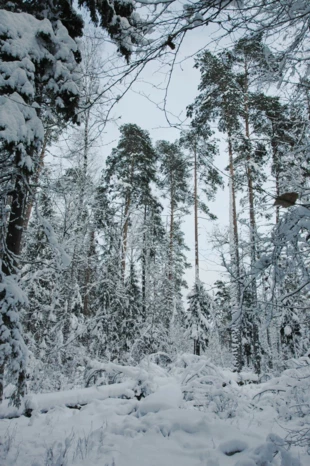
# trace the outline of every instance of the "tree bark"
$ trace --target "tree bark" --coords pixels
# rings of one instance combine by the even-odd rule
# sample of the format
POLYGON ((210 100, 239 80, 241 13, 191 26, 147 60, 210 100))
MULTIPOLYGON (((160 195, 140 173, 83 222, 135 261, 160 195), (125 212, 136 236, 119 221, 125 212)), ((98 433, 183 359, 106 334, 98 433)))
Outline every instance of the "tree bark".
POLYGON ((4 397, 4 374, 5 364, 1 364, 0 367, 0 406, 3 401, 4 397))
MULTIPOLYGON (((245 56, 244 64, 245 78, 244 101, 245 136, 247 145, 246 168, 248 188, 249 209, 250 227, 250 238, 251 260, 251 267, 253 273, 254 271, 254 266, 256 259, 256 222, 255 217, 254 196, 252 172, 251 162, 252 160, 250 135, 249 112, 249 97, 248 92, 249 92, 247 60, 245 56)), ((252 341, 253 357, 253 363, 255 372, 259 375, 261 370, 260 361, 261 360, 260 353, 259 335, 258 326, 256 322, 257 302, 257 292, 256 279, 254 277, 252 283, 252 292, 254 308, 251 312, 252 329, 252 333, 251 337, 252 341)))
POLYGON ((198 340, 194 340, 194 355, 200 356, 200 342, 198 340))
POLYGON ((250 138, 249 117, 248 89, 248 76, 247 63, 245 58, 245 78, 244 109, 245 131, 245 135, 247 144, 246 169, 248 189, 249 208, 250 226, 250 232, 251 254, 251 260, 252 266, 256 259, 256 234, 255 236, 256 226, 255 215, 254 200, 253 181, 252 174, 251 162, 252 160, 250 143, 251 144, 250 138))
MULTIPOLYGON (((195 246, 195 284, 198 284, 199 278, 199 254, 198 233, 198 202, 197 169, 197 153, 196 146, 194 143, 194 214, 195 246)), ((200 355, 200 344, 198 340, 194 340, 194 355, 200 355)))
POLYGON ((239 239, 237 219, 236 199, 235 184, 235 177, 233 157, 231 137, 229 133, 228 138, 229 166, 230 178, 230 216, 232 227, 232 236, 230 240, 231 244, 231 254, 235 264, 235 271, 236 275, 235 279, 237 284, 238 292, 238 298, 240 301, 240 285, 239 281, 240 277, 240 269, 239 246, 239 239))
MULTIPOLYGON (((2 271, 6 276, 14 273, 18 265, 18 258, 21 252, 24 223, 24 216, 28 192, 28 186, 30 174, 25 171, 19 170, 16 176, 14 189, 11 195, 11 208, 7 226, 5 245, 3 253, 2 271)), ((16 156, 15 166, 18 167, 21 158, 19 153, 16 156)))
POLYGON ((44 166, 44 161, 47 144, 48 138, 47 134, 45 134, 45 136, 42 148, 40 154, 38 166, 35 174, 33 177, 32 183, 34 187, 30 196, 27 205, 25 214, 24 225, 24 230, 27 230, 32 211, 36 192, 36 185, 38 184, 41 172, 44 166))
POLYGON ((242 335, 241 337, 242 319, 241 292, 240 287, 240 270, 239 247, 239 243, 237 217, 236 203, 235 182, 235 178, 233 157, 231 136, 228 132, 229 171, 230 171, 229 187, 230 195, 230 249, 231 261, 233 265, 232 290, 232 316, 231 339, 231 344, 234 361, 234 366, 237 372, 241 372, 243 366, 242 335))
MULTIPOLYGON (((24 216, 29 189, 28 186, 31 173, 26 169, 20 168, 21 157, 21 153, 17 150, 15 160, 15 166, 17 173, 15 180, 14 191, 10 193, 11 199, 11 209, 7 225, 6 237, 3 245, 2 262, 2 271, 3 275, 9 276, 16 273, 19 265, 19 257, 21 252, 24 222, 24 216)), ((2 314, 2 318, 5 325, 16 339, 16 333, 20 334, 18 327, 18 323, 9 317, 10 307, 6 313, 2 314)), ((25 373, 24 369, 20 368, 18 376, 17 387, 17 404, 21 396, 25 395, 25 373)), ((3 356, 0 368, 0 402, 3 397, 3 388, 4 370, 7 360, 7 356, 3 356)), ((5 290, 0 293, 0 303, 5 301, 6 297, 6 292, 5 290)), ((0 337, 0 346, 5 344, 5 338, 3 342, 0 337)), ((19 311, 13 303, 14 311, 19 311)), ((14 349, 12 349, 13 353, 12 357, 14 358, 14 349)))
POLYGON ((196 146, 194 146, 194 211, 195 233, 195 281, 196 283, 199 279, 199 254, 198 233, 198 201, 197 170, 197 153, 196 146))
POLYGON ((93 228, 90 233, 89 249, 88 251, 87 264, 85 276, 84 293, 84 295, 83 312, 85 316, 90 316, 91 312, 90 313, 89 302, 89 283, 91 282, 92 274, 92 259, 95 253, 95 246, 94 242, 95 236, 95 232, 93 228))
POLYGON ((126 200, 125 208, 125 212, 124 216, 125 220, 123 233, 122 250, 122 276, 123 282, 125 279, 126 262, 127 242, 128 235, 129 219, 129 213, 131 201, 131 197, 129 193, 128 196, 126 200))
MULTIPOLYGON (((131 191, 128 192, 125 204, 125 212, 124 216, 125 220, 123 233, 122 250, 122 277, 123 281, 125 280, 126 262, 127 242, 128 236, 129 218, 129 214, 131 203, 131 191)), ((131 161, 130 182, 130 189, 131 189, 133 177, 134 169, 134 158, 132 155, 131 161)))
POLYGON ((147 253, 146 246, 146 233, 145 229, 147 213, 147 208, 145 204, 144 209, 144 224, 143 239, 142 260, 142 313, 145 318, 146 314, 146 257, 147 253))
MULTIPOLYGON (((275 172, 275 179, 276 197, 280 197, 279 177, 280 179, 279 163, 277 155, 278 155, 277 150, 277 145, 275 139, 275 135, 274 124, 272 120, 272 129, 273 133, 271 141, 272 151, 272 159, 275 172)), ((279 222, 279 214, 280 210, 278 204, 276 207, 276 224, 280 223, 279 222)))
POLYGON ((170 282, 172 282, 173 278, 173 254, 174 246, 173 248, 174 238, 174 179, 173 174, 171 168, 170 175, 170 219, 169 250, 169 273, 168 277, 170 282))

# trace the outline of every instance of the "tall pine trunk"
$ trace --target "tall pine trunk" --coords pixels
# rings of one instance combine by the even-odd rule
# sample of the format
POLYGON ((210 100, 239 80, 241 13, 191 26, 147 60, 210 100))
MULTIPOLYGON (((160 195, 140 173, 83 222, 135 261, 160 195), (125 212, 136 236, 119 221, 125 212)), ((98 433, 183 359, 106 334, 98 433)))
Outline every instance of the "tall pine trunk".
POLYGON ((198 233, 198 192, 197 171, 197 151, 195 146, 194 148, 194 211, 195 233, 195 282, 198 282, 199 278, 199 254, 198 233))
MULTIPOLYGON (((194 143, 194 219, 195 241, 195 284, 197 284, 199 280, 199 254, 198 233, 198 194, 197 171, 197 153, 196 146, 194 143)), ((194 355, 200 355, 200 344, 199 340, 194 339, 194 355)))
MULTIPOLYGON (((125 203, 125 207, 124 220, 125 220, 123 232, 122 245, 122 262, 121 260, 122 267, 122 275, 123 283, 125 279, 126 263, 127 244, 128 238, 128 232, 129 224, 130 220, 129 215, 131 203, 131 192, 130 190, 127 194, 125 203)), ((132 184, 134 169, 134 157, 131 157, 130 181, 130 187, 132 184)))
POLYGON ((87 265, 85 274, 84 293, 83 313, 87 317, 91 316, 90 301, 90 286, 92 279, 92 275, 93 270, 92 261, 95 254, 95 232, 93 228, 90 232, 89 239, 89 247, 87 255, 87 265))
POLYGON ((147 254, 146 241, 146 234, 145 227, 146 229, 147 208, 145 204, 144 209, 144 221, 143 225, 144 225, 143 234, 143 238, 142 259, 142 289, 142 314, 145 319, 146 316, 146 258, 147 254))
POLYGON ((174 183, 172 171, 171 172, 171 176, 170 197, 170 222, 169 243, 169 268, 168 266, 169 272, 169 280, 172 284, 173 276, 173 266, 174 238, 174 183))
POLYGON ((175 306, 175 288, 174 265, 174 238, 175 216, 175 188, 174 184, 175 182, 174 178, 173 167, 170 167, 170 219, 169 232, 168 271, 168 294, 167 292, 168 300, 167 306, 168 310, 168 320, 170 327, 174 318, 175 306))
POLYGON ((229 183, 229 190, 230 202, 229 206, 230 214, 230 253, 233 273, 231 285, 232 314, 231 343, 235 369, 239 372, 243 369, 242 333, 241 335, 242 324, 242 308, 241 301, 240 278, 239 238, 238 231, 236 201, 235 184, 235 178, 233 157, 231 135, 229 132, 228 137, 229 167, 230 174, 229 183))
MULTIPOLYGON (((81 206, 82 212, 80 212, 80 223, 79 227, 81 239, 80 247, 84 248, 82 246, 84 235, 87 233, 86 228, 83 228, 84 208, 85 210, 86 193, 88 172, 89 158, 89 150, 90 146, 89 137, 90 110, 88 109, 85 113, 84 141, 84 143, 82 173, 81 200, 81 206)), ((94 228, 92 228, 89 234, 89 244, 86 261, 87 261, 85 274, 84 277, 83 309, 83 313, 86 317, 90 315, 89 302, 89 285, 91 278, 91 274, 92 268, 91 264, 92 260, 95 250, 94 242, 95 234, 94 228)))
POLYGON ((244 100, 244 110, 245 132, 246 146, 247 144, 246 155, 246 171, 248 190, 249 211, 250 225, 250 236, 251 258, 251 265, 254 265, 256 258, 256 227, 255 214, 254 199, 253 180, 251 162, 252 164, 252 154, 250 134, 249 113, 248 77, 247 62, 246 57, 244 66, 245 70, 245 77, 244 100))
MULTIPOLYGON (((277 199, 280 195, 280 185, 279 187, 280 177, 279 162, 278 157, 277 144, 275 138, 275 133, 274 124, 272 120, 272 129, 273 133, 271 141, 272 151, 272 161, 274 168, 275 183, 276 197, 277 199)), ((280 223, 279 222, 279 214, 280 212, 278 204, 276 207, 276 224, 280 223)))
MULTIPOLYGON (((249 93, 248 70, 247 58, 245 56, 244 63, 245 80, 244 95, 244 110, 245 132, 245 136, 247 148, 246 161, 246 170, 248 190, 249 209, 250 229, 251 272, 255 274, 256 250, 256 222, 255 217, 254 194, 252 168, 252 152, 250 134, 249 111, 249 93)), ((253 354, 253 362, 255 373, 260 374, 261 370, 261 358, 260 353, 259 332, 256 320, 257 306, 257 285, 255 277, 253 277, 251 289, 252 291, 252 309, 250 312, 249 319, 252 325, 251 339, 251 343, 253 354)))

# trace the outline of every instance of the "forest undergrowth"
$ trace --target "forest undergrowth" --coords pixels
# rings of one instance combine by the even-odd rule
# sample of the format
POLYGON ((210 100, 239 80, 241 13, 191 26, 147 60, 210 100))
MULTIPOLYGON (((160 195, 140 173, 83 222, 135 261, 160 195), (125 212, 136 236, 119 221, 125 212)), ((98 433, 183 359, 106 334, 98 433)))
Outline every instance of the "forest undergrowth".
POLYGON ((176 460, 178 465, 237 466, 265 466, 270 465, 293 466, 306 465, 310 444, 310 400, 308 386, 310 367, 308 356, 288 361, 286 370, 278 377, 264 375, 260 380, 254 373, 246 372, 238 374, 216 366, 205 356, 198 357, 188 354, 179 355, 172 361, 166 353, 157 353, 146 358, 137 366, 127 366, 110 363, 95 363, 85 371, 84 387, 44 394, 29 393, 19 410, 5 403, 0 408, 1 445, 0 452, 2 463, 8 466, 36 466, 103 465, 107 466, 140 465, 172 465, 176 460))

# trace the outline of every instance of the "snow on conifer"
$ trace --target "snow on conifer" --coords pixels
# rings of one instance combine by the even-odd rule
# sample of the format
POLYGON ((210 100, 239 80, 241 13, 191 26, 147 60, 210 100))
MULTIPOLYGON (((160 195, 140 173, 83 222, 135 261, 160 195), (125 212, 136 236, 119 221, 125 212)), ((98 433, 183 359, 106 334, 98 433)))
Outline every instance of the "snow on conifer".
POLYGON ((200 349, 205 350, 208 345, 209 336, 208 336, 211 326, 210 311, 212 303, 210 298, 205 290, 204 286, 200 280, 196 280, 192 290, 188 296, 188 302, 189 306, 186 313, 186 326, 187 328, 186 335, 194 341, 194 354, 200 355, 200 349))

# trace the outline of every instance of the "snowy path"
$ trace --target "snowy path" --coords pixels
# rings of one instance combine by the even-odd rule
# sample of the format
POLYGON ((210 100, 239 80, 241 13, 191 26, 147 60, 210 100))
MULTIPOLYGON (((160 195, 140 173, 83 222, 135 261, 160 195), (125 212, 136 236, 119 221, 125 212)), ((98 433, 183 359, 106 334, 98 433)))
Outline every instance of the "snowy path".
MULTIPOLYGON (((151 393, 140 401, 133 397, 129 399, 107 398, 103 399, 102 391, 109 389, 109 396, 118 396, 120 392, 120 385, 133 395, 133 380, 100 388, 90 387, 89 392, 93 400, 79 410, 65 407, 68 397, 68 392, 33 396, 37 409, 31 418, 4 419, 0 420, 0 464, 4 466, 100 466, 266 466, 270 465, 297 466, 298 462, 289 457, 278 455, 273 458, 276 447, 273 441, 266 442, 267 435, 271 433, 284 437, 284 431, 276 421, 276 413, 269 405, 264 409, 252 409, 249 402, 258 390, 258 386, 232 387, 221 387, 220 391, 231 390, 238 399, 234 417, 226 417, 223 407, 222 417, 210 404, 201 411, 193 407, 193 402, 184 400, 184 373, 176 373, 172 376, 156 368, 147 383, 151 393), (40 413, 43 401, 51 406, 47 413, 40 413), (55 398, 59 403, 58 407, 55 398)), ((300 451, 300 465, 305 466, 309 464, 309 457, 300 451)), ((219 390, 219 388, 206 385, 204 390, 219 390)), ((72 399, 77 398, 79 390, 72 390, 72 399)), ((298 452, 294 450, 293 454, 297 458, 298 452)), ((278 444, 278 438, 273 439, 278 444)))

